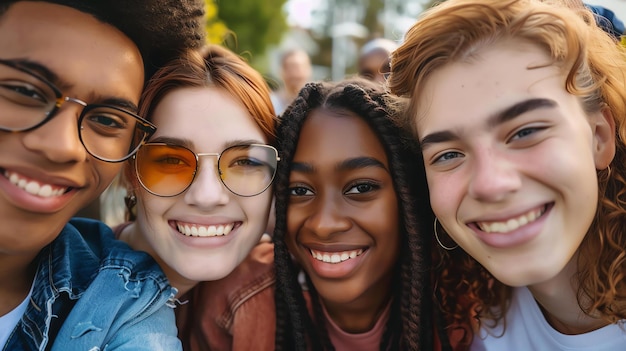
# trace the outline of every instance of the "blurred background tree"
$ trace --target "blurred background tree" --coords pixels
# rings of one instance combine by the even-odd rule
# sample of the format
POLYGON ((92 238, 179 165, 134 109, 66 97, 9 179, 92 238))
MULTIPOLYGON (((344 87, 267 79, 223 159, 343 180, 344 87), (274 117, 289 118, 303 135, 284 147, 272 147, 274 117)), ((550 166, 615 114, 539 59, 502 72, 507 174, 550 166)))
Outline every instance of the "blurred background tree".
POLYGON ((235 52, 247 58, 252 65, 259 69, 258 65, 268 47, 279 43, 284 32, 288 29, 285 14, 282 10, 283 6, 287 0, 204 0, 207 4, 207 14, 214 9, 215 16, 213 22, 210 22, 211 28, 207 27, 211 38, 215 35, 209 31, 216 30, 216 37, 212 38, 213 42, 221 43, 235 52), (226 32, 222 31, 222 24, 226 30, 226 32))
POLYGON ((206 23, 205 24, 207 36, 207 42, 215 44, 222 44, 227 35, 228 35, 229 31, 225 23, 218 18, 218 9, 217 5, 214 0, 205 0, 206 23))
POLYGON ((277 61, 283 51, 298 46, 307 50, 311 56, 314 67, 314 79, 325 79, 344 74, 349 75, 355 73, 355 63, 359 48, 367 41, 373 38, 382 37, 400 41, 406 28, 412 24, 423 9, 444 0, 245 0, 205 0, 207 8, 207 21, 208 41, 224 45, 247 59, 252 66, 271 79, 277 75, 277 61), (292 17, 294 8, 297 12, 304 7, 309 8, 311 18, 303 23, 296 18, 292 17), (339 65, 337 72, 330 72, 339 65))

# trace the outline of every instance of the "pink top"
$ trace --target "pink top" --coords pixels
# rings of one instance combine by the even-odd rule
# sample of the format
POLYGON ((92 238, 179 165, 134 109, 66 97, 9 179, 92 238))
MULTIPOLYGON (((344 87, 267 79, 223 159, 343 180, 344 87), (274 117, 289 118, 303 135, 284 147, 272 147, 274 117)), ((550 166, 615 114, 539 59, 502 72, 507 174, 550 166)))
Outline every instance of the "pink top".
POLYGON ((368 332, 356 334, 348 333, 340 329, 334 322, 328 314, 322 303, 322 305, 327 324, 328 333, 331 341, 334 346, 336 351, 352 351, 356 350, 363 351, 380 351, 380 343, 383 336, 384 329, 389 317, 391 304, 389 303, 380 316, 373 328, 368 332))

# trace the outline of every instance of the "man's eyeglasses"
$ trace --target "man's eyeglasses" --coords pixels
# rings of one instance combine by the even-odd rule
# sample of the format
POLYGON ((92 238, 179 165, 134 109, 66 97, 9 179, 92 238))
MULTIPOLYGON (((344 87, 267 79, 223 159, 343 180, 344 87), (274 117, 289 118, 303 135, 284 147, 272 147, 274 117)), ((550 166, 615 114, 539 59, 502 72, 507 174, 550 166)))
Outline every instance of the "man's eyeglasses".
POLYGON ((133 113, 116 106, 101 104, 88 104, 80 100, 65 96, 50 82, 27 69, 12 61, 0 60, 0 131, 11 132, 23 132, 36 129, 52 119, 63 104, 67 102, 72 102, 83 106, 78 122, 78 135, 87 152, 97 159, 108 162, 122 162, 134 154, 141 144, 155 132, 156 128, 153 124, 133 113))
POLYGON ((249 197, 257 195, 265 191, 273 181, 279 159, 277 150, 272 146, 261 144, 253 144, 232 146, 227 148, 220 153, 195 153, 186 147, 161 143, 147 143, 142 146, 134 157, 136 173, 139 181, 143 188, 156 196, 169 197, 179 195, 189 188, 198 173, 199 163, 199 158, 203 156, 217 156, 217 166, 220 180, 228 190, 237 195, 244 197, 249 197))

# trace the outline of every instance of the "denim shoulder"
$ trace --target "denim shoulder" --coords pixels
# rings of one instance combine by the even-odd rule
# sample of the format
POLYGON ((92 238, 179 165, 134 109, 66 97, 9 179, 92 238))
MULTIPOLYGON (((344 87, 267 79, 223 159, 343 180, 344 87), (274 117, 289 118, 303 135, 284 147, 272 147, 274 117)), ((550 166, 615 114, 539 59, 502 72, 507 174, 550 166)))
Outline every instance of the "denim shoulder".
MULTIPOLYGON (((69 223, 84 240, 84 246, 79 256, 84 263, 93 259, 98 261, 97 269, 91 274, 93 278, 80 294, 58 333, 52 346, 53 350, 178 350, 182 348, 178 339, 173 310, 173 302, 177 291, 169 285, 167 279, 155 261, 146 253, 133 250, 124 243, 114 239, 113 234, 107 226, 97 221, 82 219, 74 219, 69 223)), ((82 266, 80 261, 69 264, 82 266)))

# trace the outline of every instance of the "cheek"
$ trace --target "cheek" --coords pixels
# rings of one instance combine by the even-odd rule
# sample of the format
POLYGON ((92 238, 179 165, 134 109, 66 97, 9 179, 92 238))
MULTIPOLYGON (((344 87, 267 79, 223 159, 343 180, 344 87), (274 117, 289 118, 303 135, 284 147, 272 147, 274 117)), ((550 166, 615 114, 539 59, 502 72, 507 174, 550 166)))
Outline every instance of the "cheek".
POLYGON ((114 179, 116 175, 120 173, 122 168, 122 163, 107 163, 94 160, 95 165, 94 170, 98 177, 98 189, 100 192, 104 191, 114 179))
POLYGON ((138 218, 144 218, 144 221, 148 223, 149 226, 153 226, 158 223, 164 221, 164 213, 176 203, 181 196, 169 197, 168 198, 156 196, 148 193, 142 188, 137 191, 137 214, 138 218))
POLYGON ((462 196, 461 181, 456 180, 449 178, 451 177, 445 178, 439 175, 435 175, 427 173, 427 180, 431 207, 435 215, 440 219, 444 217, 453 215, 458 210, 454 207, 460 203, 460 199, 462 196))
POLYGON ((253 197, 240 197, 233 195, 243 211, 250 227, 254 229, 255 232, 259 230, 259 236, 264 232, 268 221, 272 198, 272 193, 268 191, 253 197))

